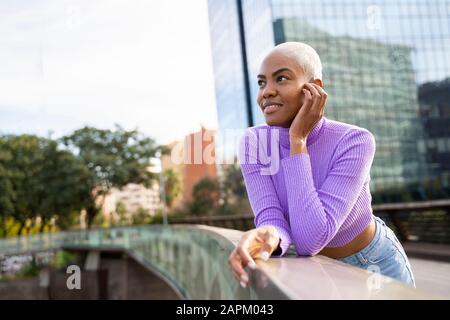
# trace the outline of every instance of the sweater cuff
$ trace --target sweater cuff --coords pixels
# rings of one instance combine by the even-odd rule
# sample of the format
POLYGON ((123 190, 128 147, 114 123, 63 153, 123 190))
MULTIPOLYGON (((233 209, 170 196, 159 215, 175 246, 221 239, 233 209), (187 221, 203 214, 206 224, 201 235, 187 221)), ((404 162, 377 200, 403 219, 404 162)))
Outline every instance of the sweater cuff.
POLYGON ((278 227, 279 226, 274 226, 276 229, 278 233, 280 240, 278 247, 272 254, 271 257, 282 257, 286 252, 292 242, 291 238, 288 232, 282 228, 278 227))
POLYGON ((280 241, 278 245, 278 248, 273 252, 272 253, 271 257, 282 257, 286 252, 292 242, 289 232, 282 227, 273 224, 269 222, 267 222, 257 226, 257 227, 266 226, 271 226, 275 228, 277 230, 280 241))

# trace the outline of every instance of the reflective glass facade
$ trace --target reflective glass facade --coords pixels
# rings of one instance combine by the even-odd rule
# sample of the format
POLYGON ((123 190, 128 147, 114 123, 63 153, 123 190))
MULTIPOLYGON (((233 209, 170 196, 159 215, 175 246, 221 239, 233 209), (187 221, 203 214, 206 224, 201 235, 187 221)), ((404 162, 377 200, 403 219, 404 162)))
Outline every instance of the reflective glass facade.
MULTIPOLYGON (((371 173, 372 179, 372 191, 403 190, 395 199, 380 198, 379 201, 418 200, 449 195, 450 115, 449 89, 450 69, 450 0, 393 0, 389 1, 323 0, 312 1, 300 0, 242 0, 245 39, 254 124, 263 123, 263 118, 255 103, 256 93, 256 73, 261 57, 276 44, 288 41, 301 41, 309 44, 317 50, 322 59, 324 88, 330 95, 325 115, 331 119, 353 124, 369 129, 376 138, 377 150, 371 173), (425 191, 430 186, 435 190, 435 195, 425 191)), ((229 6, 237 5, 235 0, 223 0, 229 6)), ((221 65, 227 62, 215 58, 215 63, 221 65)), ((217 95, 221 89, 216 87, 217 95)), ((219 114, 219 123, 223 122, 219 114)), ((218 41, 212 37, 212 42, 218 41)))
POLYGON ((236 1, 231 1, 211 0, 209 3, 209 17, 211 37, 213 59, 217 106, 218 104, 219 129, 228 128, 240 128, 248 126, 249 120, 246 113, 243 64, 241 52, 241 45, 238 16, 236 1))

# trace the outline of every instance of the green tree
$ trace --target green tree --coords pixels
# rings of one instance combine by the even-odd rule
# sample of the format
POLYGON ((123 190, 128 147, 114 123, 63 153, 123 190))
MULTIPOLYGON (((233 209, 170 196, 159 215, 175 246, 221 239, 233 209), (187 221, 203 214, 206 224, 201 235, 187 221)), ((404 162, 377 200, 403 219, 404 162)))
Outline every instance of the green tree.
POLYGON ((211 215, 215 213, 218 205, 219 197, 219 184, 218 180, 210 177, 206 177, 198 181, 194 186, 192 194, 193 200, 190 206, 190 213, 194 215, 211 215))
MULTIPOLYGON (((37 216, 43 188, 40 184, 39 177, 40 167, 43 161, 43 154, 41 146, 42 140, 36 136, 28 135, 24 135, 18 136, 10 135, 2 137, 0 141, 0 150, 2 150, 1 162, 0 164, 3 168, 2 177, 3 182, 9 190, 10 201, 4 200, 2 202, 12 204, 12 208, 6 209, 9 213, 20 225, 18 231, 19 236, 29 220, 37 216)), ((1 189, 0 193, 5 193, 1 189)))
POLYGON ((221 181, 221 204, 218 209, 218 213, 222 215, 245 214, 251 213, 251 208, 250 204, 248 200, 246 189, 243 177, 239 165, 234 164, 223 166, 223 173, 221 181))
MULTIPOLYGON (((17 136, 9 135, 0 138, 0 210, 3 216, 3 226, 6 217, 12 217, 20 224, 17 232, 20 236, 24 228, 32 228, 32 223, 39 215, 41 219, 40 231, 44 230, 47 220, 57 216, 64 220, 65 216, 81 210, 86 204, 90 196, 87 186, 88 171, 82 162, 69 152, 64 150, 59 150, 57 142, 52 140, 31 135, 23 135, 17 136)), ((3 228, 3 234, 6 234, 6 228, 3 228)))
POLYGON ((13 189, 12 185, 6 170, 1 163, 5 160, 2 160, 3 154, 2 150, 0 150, 0 237, 6 236, 7 220, 8 216, 12 216, 14 209, 15 193, 13 189))
POLYGON ((122 225, 127 223, 127 211, 126 207, 124 203, 120 201, 119 200, 116 204, 115 212, 116 212, 119 218, 119 224, 122 225))
POLYGON ((148 224, 151 222, 152 218, 150 215, 150 214, 149 210, 142 207, 138 207, 132 216, 132 220, 133 224, 148 224))
POLYGON ((89 177, 89 171, 81 160, 68 151, 59 149, 56 141, 48 140, 43 151, 45 160, 41 167, 39 179, 43 187, 40 205, 40 216, 42 220, 40 231, 42 232, 48 221, 53 217, 57 217, 56 223, 60 228, 65 229, 71 225, 78 216, 80 211, 88 205, 90 201, 90 191, 88 187, 89 177))
POLYGON ((169 209, 172 208, 173 202, 181 192, 181 184, 180 179, 177 173, 172 169, 168 169, 164 171, 165 187, 165 189, 166 203, 169 209))
POLYGON ((112 187, 122 187, 129 183, 135 183, 142 184, 149 188, 155 177, 148 169, 151 158, 155 157, 156 152, 161 149, 155 145, 154 139, 144 137, 138 130, 127 131, 117 125, 115 130, 103 130, 90 127, 85 127, 76 131, 70 135, 63 137, 61 140, 66 146, 82 159, 90 172, 89 185, 91 192, 91 200, 89 204, 86 208, 87 216, 87 224, 90 227, 95 216, 103 204, 105 197, 109 192, 112 187))
POLYGON ((247 199, 246 189, 243 177, 239 166, 235 164, 231 164, 224 167, 224 171, 223 178, 221 182, 222 199, 225 204, 239 202, 247 199))

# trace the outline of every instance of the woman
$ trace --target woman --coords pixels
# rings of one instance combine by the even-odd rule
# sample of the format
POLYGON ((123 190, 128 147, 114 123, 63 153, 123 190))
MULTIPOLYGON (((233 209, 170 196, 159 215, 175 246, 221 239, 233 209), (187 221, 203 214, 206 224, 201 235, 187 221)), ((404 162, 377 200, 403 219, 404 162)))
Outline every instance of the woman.
POLYGON ((382 274, 415 286, 414 279, 408 259, 399 241, 383 221, 372 214, 369 184, 371 167, 375 151, 375 139, 368 130, 352 125, 330 120, 323 116, 327 95, 322 86, 322 68, 320 58, 313 48, 303 43, 288 42, 276 46, 263 60, 258 77, 259 91, 257 101, 264 115, 267 125, 252 127, 247 130, 241 142, 240 161, 248 195, 255 217, 256 228, 246 232, 229 258, 229 263, 235 277, 244 288, 249 283, 245 267, 256 268, 254 258, 266 260, 271 256, 280 258, 290 245, 294 244, 298 255, 309 256, 320 254, 366 269, 377 270, 382 274))

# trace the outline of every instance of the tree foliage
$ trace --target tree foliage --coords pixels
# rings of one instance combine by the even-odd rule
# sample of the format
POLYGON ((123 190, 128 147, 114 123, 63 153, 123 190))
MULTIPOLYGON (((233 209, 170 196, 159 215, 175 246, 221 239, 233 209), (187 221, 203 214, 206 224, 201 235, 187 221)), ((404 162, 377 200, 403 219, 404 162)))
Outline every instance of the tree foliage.
POLYGON ((144 136, 136 130, 128 131, 117 125, 115 130, 104 130, 91 127, 85 127, 76 131, 70 135, 64 137, 60 140, 84 162, 89 171, 89 186, 92 191, 91 196, 91 200, 86 209, 88 226, 90 226, 95 216, 98 212, 102 205, 105 197, 113 187, 121 188, 129 183, 133 183, 142 184, 147 187, 151 185, 155 178, 153 173, 148 170, 151 158, 155 157, 157 151, 161 151, 153 139, 144 136))
POLYGON ((192 196, 193 200, 190 206, 190 213, 194 215, 210 215, 214 214, 218 206, 219 196, 219 183, 217 179, 208 177, 205 177, 198 181, 196 185, 194 185, 192 196))
POLYGON ((148 169, 151 159, 158 152, 165 152, 164 148, 159 148, 152 139, 146 137, 136 130, 127 131, 116 125, 115 130, 102 130, 90 127, 84 127, 58 140, 29 135, 8 135, 0 136, 0 236, 5 236, 8 228, 13 228, 19 235, 24 230, 32 228, 38 216, 41 220, 40 231, 42 231, 48 222, 55 219, 59 228, 68 228, 77 218, 81 210, 86 210, 89 227, 102 204, 111 187, 122 187, 129 183, 136 183, 150 186, 153 181, 153 175, 148 169), (12 219, 14 226, 10 226, 12 219))
POLYGON ((242 199, 246 199, 247 197, 246 189, 243 177, 240 168, 236 164, 232 164, 224 167, 224 172, 222 181, 221 185, 222 197, 224 204, 240 202, 242 199))
POLYGON ((181 191, 181 182, 179 177, 177 173, 172 169, 168 169, 164 171, 165 191, 166 203, 169 209, 170 208, 171 208, 175 199, 180 195, 181 191))
POLYGON ((62 220, 73 211, 79 211, 84 207, 89 196, 87 185, 88 172, 83 163, 68 151, 58 149, 57 142, 52 140, 31 135, 9 136, 0 137, 0 211, 4 217, 13 217, 20 225, 18 232, 19 236, 27 223, 38 216, 42 218, 41 230, 52 217, 59 216, 62 220))

